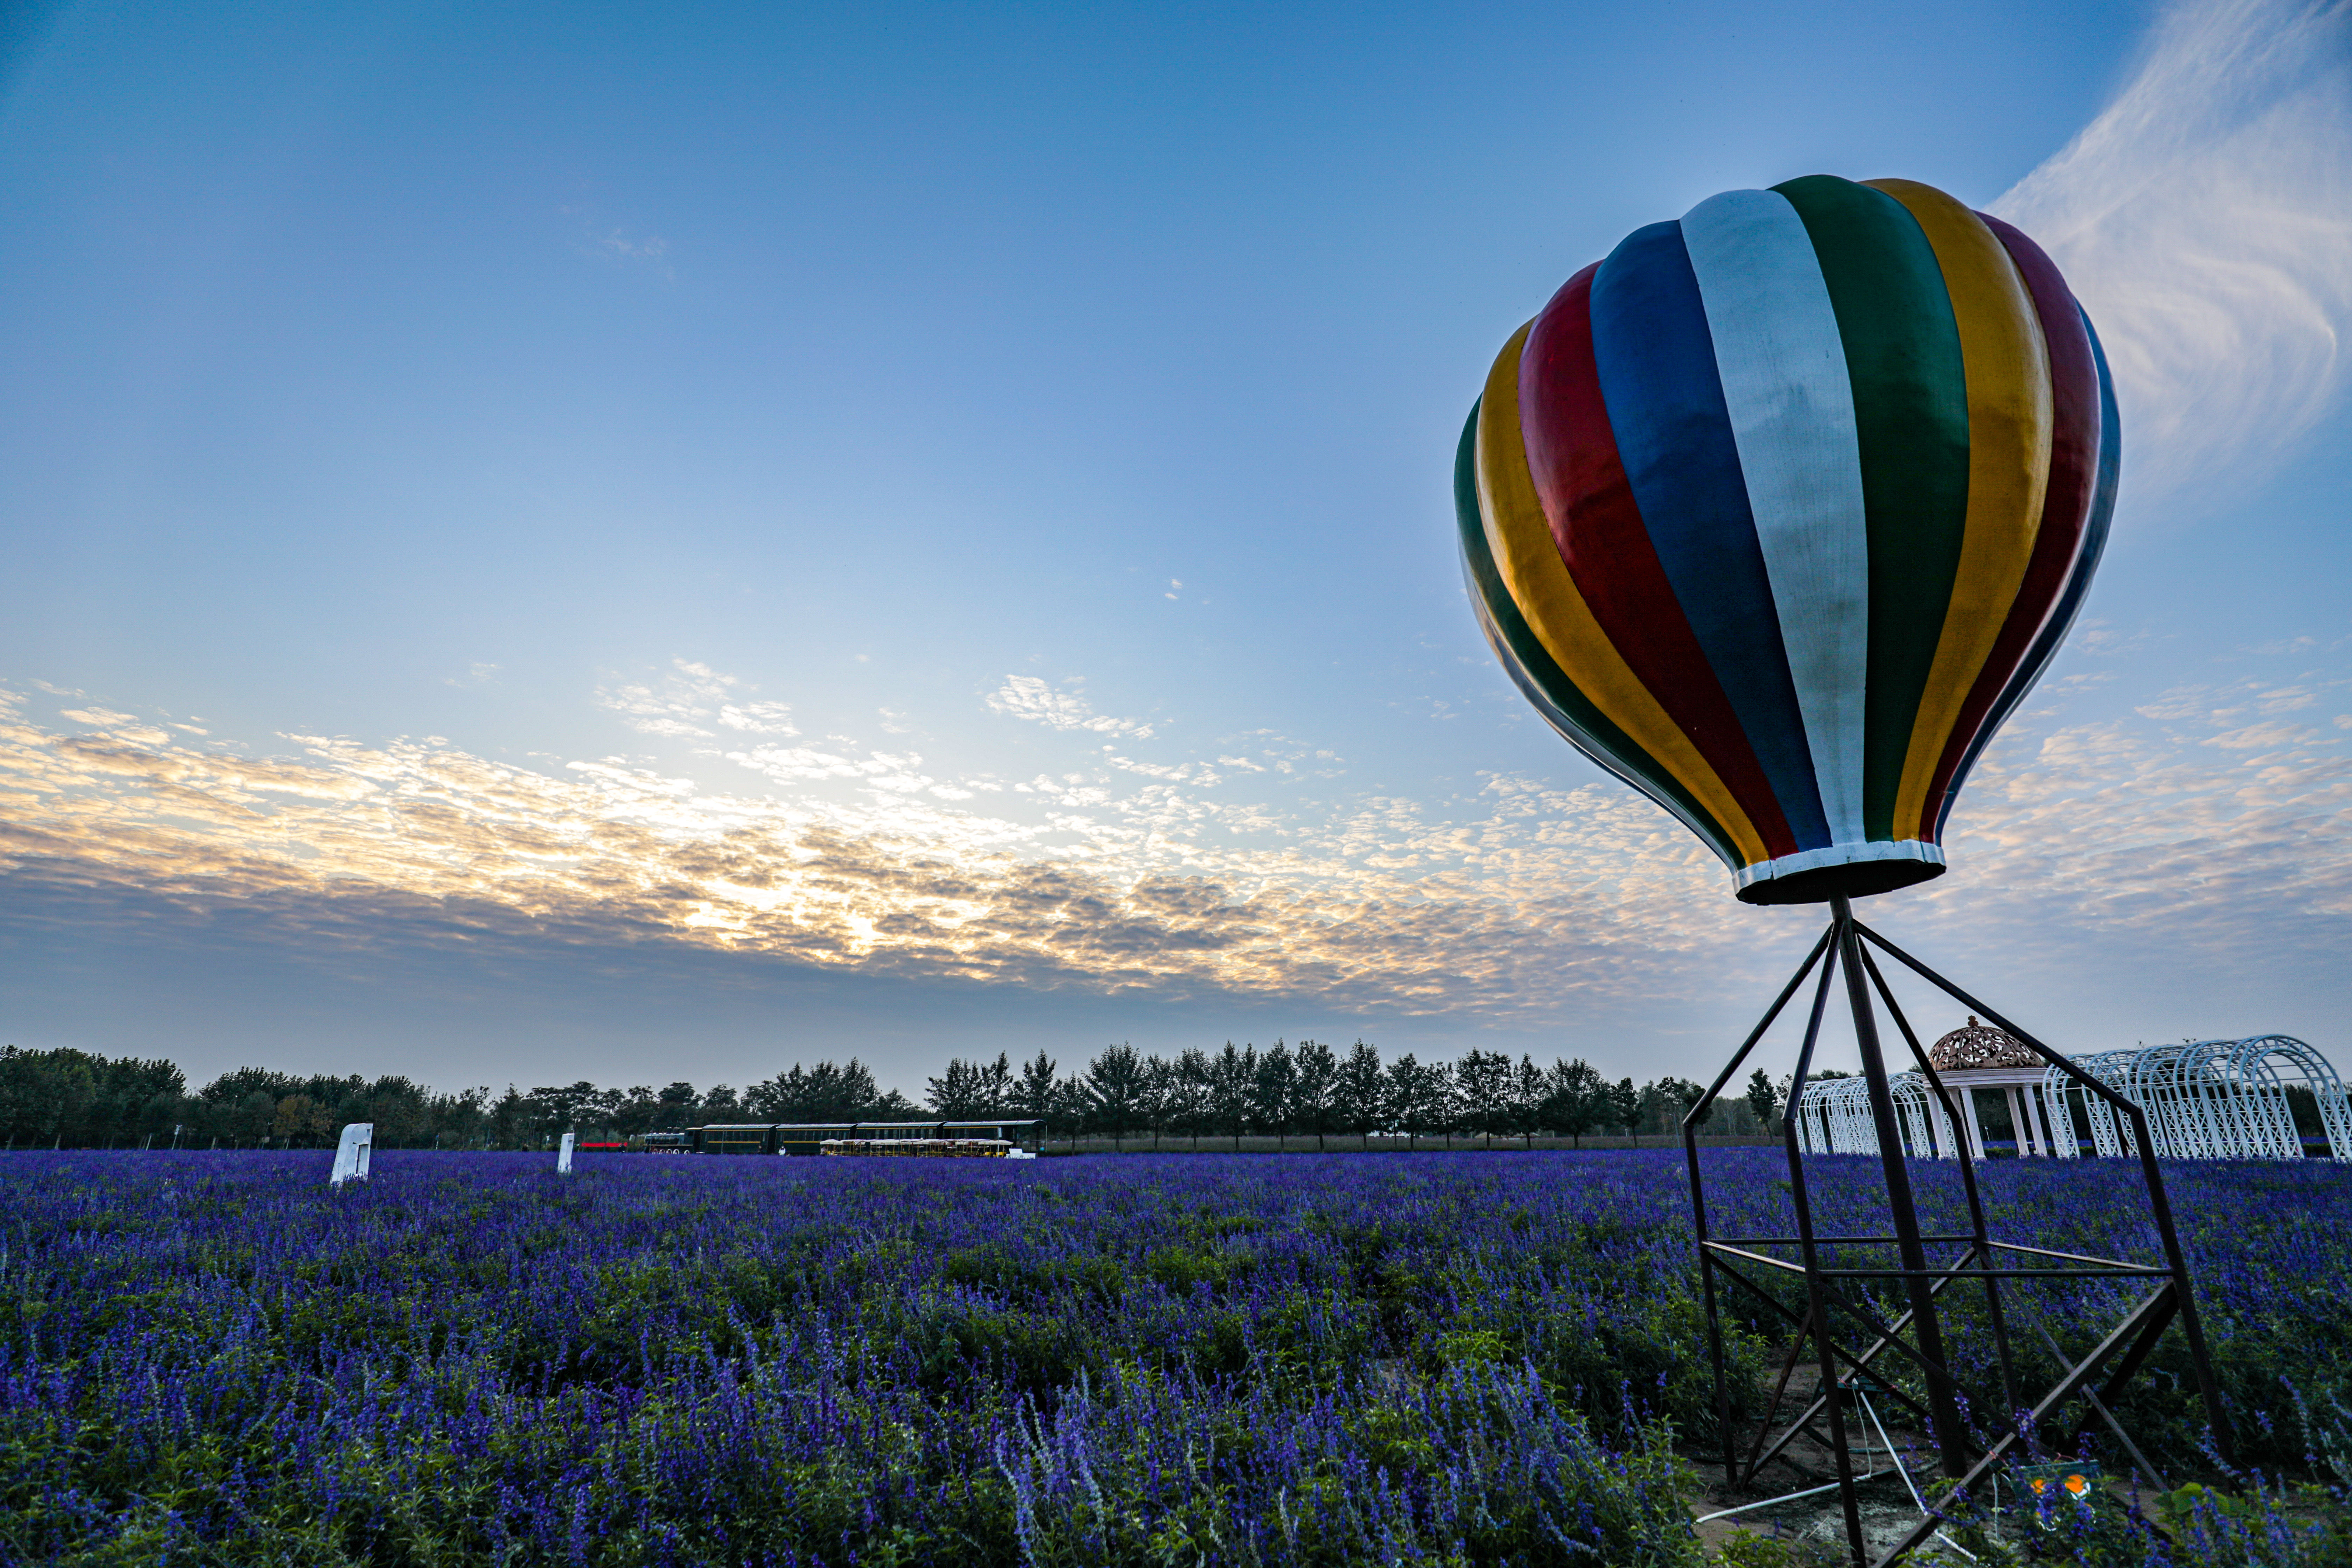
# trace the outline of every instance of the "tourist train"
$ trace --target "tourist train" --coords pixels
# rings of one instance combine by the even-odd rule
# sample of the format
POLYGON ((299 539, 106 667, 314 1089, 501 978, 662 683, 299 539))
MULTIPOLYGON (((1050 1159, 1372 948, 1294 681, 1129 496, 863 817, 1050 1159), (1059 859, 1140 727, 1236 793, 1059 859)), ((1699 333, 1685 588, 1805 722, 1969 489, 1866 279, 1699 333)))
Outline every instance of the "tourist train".
MULTIPOLYGON (((2074 1066, 2143 1110, 2157 1156, 2183 1159, 2297 1159, 2315 1154, 2352 1163, 2352 1099, 2328 1060, 2310 1045, 2282 1034, 2110 1050, 2074 1058, 2074 1066)), ((2129 1119, 2009 1035, 1971 1019, 1928 1047, 1928 1062, 1958 1106, 1959 1128, 1916 1069, 1888 1078, 1890 1096, 1906 1155, 1953 1157, 1964 1147, 1974 1159, 1989 1152, 1978 1097, 1995 1094, 2006 1109, 2014 1153, 2027 1157, 2136 1156, 2139 1152, 2129 1119)), ((1864 1078, 1835 1078, 1808 1081, 1791 1116, 1801 1147, 1807 1152, 1877 1153, 1880 1145, 1864 1078)))
POLYGON ((637 1134, 625 1141, 580 1144, 580 1151, 722 1154, 944 1157, 1034 1159, 1042 1152, 1046 1124, 1041 1118, 884 1122, 713 1124, 679 1131, 637 1134))

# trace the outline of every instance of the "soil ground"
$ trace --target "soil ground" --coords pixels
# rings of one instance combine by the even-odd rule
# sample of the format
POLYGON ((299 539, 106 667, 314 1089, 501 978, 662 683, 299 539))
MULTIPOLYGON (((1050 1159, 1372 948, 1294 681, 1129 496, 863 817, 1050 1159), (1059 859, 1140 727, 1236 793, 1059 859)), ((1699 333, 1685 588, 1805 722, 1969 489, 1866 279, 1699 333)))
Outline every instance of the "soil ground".
MULTIPOLYGON (((1685 1453, 1705 1489, 1692 1502, 1699 1534, 1710 1556, 1717 1555, 1724 1542, 1739 1530, 1818 1545, 1843 1560, 1847 1548, 1832 1454, 1818 1434, 1826 1433, 1826 1419, 1816 1418, 1813 1427, 1795 1439, 1745 1488, 1729 1485, 1719 1454, 1685 1453), (1727 1517, 1706 1518, 1735 1507, 1741 1511, 1727 1517), (1788 1494, 1826 1487, 1807 1496, 1789 1498, 1788 1494)), ((1922 1516, 1910 1487, 1926 1492, 1941 1475, 1934 1445, 1893 1402, 1880 1397, 1866 1413, 1857 1402, 1847 1405, 1847 1434, 1853 1468, 1858 1481, 1858 1510, 1870 1561, 1875 1561, 1917 1525, 1922 1516)), ((1814 1369, 1801 1369, 1792 1375, 1770 1437, 1775 1438, 1811 1401, 1819 1381, 1814 1369)), ((2125 1500, 2151 1504, 2129 1479, 2110 1476, 2102 1483, 2125 1500)), ((1744 1462, 1758 1435, 1751 1423, 1743 1427, 1738 1458, 1744 1462)))

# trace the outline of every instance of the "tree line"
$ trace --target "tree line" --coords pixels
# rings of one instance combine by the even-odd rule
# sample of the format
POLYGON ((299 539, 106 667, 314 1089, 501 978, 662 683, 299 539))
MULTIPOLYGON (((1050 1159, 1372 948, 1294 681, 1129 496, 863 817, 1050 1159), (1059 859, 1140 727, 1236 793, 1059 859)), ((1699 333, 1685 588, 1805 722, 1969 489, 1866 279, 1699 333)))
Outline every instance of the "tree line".
MULTIPOLYGON (((926 1079, 921 1104, 879 1084, 859 1060, 793 1067, 740 1091, 725 1083, 700 1091, 689 1081, 616 1089, 593 1083, 439 1092, 401 1076, 301 1075, 240 1068, 193 1091, 170 1060, 108 1058, 78 1050, 0 1048, 0 1138, 7 1148, 283 1148, 329 1145, 346 1122, 373 1122, 379 1147, 544 1148, 563 1132, 612 1139, 727 1121, 840 1122, 1035 1116, 1055 1132, 1139 1140, 1396 1135, 1407 1140, 1673 1133, 1702 1088, 1670 1075, 1638 1087, 1630 1077, 1612 1081, 1580 1058, 1540 1066, 1530 1057, 1472 1049, 1452 1062, 1421 1060, 1410 1052, 1384 1061, 1376 1047, 1360 1040, 1344 1049, 1307 1041, 1185 1049, 1169 1058, 1115 1044, 1067 1075, 1045 1051, 1026 1061, 950 1058, 941 1075, 926 1079)), ((1778 1133, 1786 1087, 1756 1071, 1740 1097, 1718 1099, 1705 1131, 1778 1133)))
MULTIPOLYGON (((1528 1056, 1471 1049, 1454 1061, 1423 1061, 1409 1052, 1384 1062, 1376 1047, 1360 1040, 1343 1050, 1311 1038, 1296 1045, 1185 1049, 1172 1057, 1141 1054, 1127 1044, 1109 1047, 1066 1079, 1045 1051, 1017 1068, 1003 1053, 992 1062, 951 1059, 942 1076, 927 1080, 926 1102, 943 1117, 1013 1114, 1045 1117, 1054 1128, 1115 1139, 1361 1136, 1519 1138, 1673 1132, 1703 1094, 1703 1086, 1668 1075, 1639 1088, 1630 1077, 1612 1082, 1582 1058, 1558 1058, 1547 1068, 1528 1056)), ((1717 1099, 1704 1127, 1711 1132, 1777 1132, 1784 1089, 1759 1070, 1738 1099, 1717 1099)))

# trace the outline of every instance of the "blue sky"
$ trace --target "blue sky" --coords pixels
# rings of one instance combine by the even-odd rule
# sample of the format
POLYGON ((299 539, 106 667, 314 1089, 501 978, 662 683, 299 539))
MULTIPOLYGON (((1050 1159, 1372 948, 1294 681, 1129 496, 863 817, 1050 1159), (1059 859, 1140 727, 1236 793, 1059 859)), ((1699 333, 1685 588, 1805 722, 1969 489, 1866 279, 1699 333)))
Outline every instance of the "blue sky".
POLYGON ((0 912, 0 1039, 177 1057, 198 1077, 246 1061, 478 1082, 737 1080, 853 1052, 909 1088, 949 1054, 1324 1037, 1444 1056, 1471 1045, 1578 1055, 1637 1077, 1711 1068, 1806 941, 1811 912, 1748 910, 1694 840, 1555 742, 1492 668, 1460 594, 1447 494, 1454 437, 1494 349, 1573 269, 1712 192, 1815 172, 1921 178, 2012 217, 2057 255, 2116 353, 2127 424, 2117 537, 2074 642, 1962 800, 1944 881, 1865 910, 2074 1048, 2283 1029, 2352 1062, 2352 719, 2343 338, 2352 310, 2352 23, 2280 0, 2179 5, 1336 7, 56 6, 13 37, 0 89, 0 685, 15 697, 0 768, 8 885, 0 912))

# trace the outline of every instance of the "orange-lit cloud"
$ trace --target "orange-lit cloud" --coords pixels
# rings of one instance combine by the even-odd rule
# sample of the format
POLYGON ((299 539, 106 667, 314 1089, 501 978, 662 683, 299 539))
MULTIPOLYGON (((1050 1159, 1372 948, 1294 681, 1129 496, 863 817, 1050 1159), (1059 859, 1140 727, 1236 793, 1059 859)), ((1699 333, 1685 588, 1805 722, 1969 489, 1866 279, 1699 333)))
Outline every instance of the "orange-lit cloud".
MULTIPOLYGON (((0 857, 20 885, 72 889, 83 910, 114 891, 204 912, 267 905, 275 919, 363 946, 371 921, 436 911, 459 939, 470 925, 551 943, 671 943, 859 974, 1178 996, 1215 993, 1524 1026, 1569 1016, 1580 1005, 1653 994, 1695 964, 1738 971, 1760 936, 1788 936, 1811 919, 1736 905, 1720 868, 1665 816, 1612 783, 1559 788, 1509 775, 1490 779, 1474 811, 1442 818, 1411 799, 1369 799, 1314 819, 1151 777, 1123 792, 1084 777, 967 788, 914 756, 771 746, 728 753, 784 793, 726 794, 609 759, 534 773, 427 741, 371 746, 335 737, 289 736, 289 755, 257 758, 107 709, 58 713, 83 731, 33 721, 15 697, 0 731, 0 857), (789 789, 816 775, 865 785, 850 804, 789 789), (1031 819, 967 805, 982 794, 1036 812, 1031 819)), ((2280 939, 2282 911, 2303 920, 2308 941, 2336 942, 2352 910, 2352 775, 2343 682, 2173 691, 2125 721, 2025 729, 2001 743, 1967 796, 1951 846, 1955 874, 1906 900, 1906 912, 1961 918, 1979 953, 2025 952, 2051 929, 2176 943, 2214 959, 2280 939)), ((726 688, 698 696, 716 721, 726 688)))

